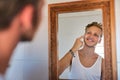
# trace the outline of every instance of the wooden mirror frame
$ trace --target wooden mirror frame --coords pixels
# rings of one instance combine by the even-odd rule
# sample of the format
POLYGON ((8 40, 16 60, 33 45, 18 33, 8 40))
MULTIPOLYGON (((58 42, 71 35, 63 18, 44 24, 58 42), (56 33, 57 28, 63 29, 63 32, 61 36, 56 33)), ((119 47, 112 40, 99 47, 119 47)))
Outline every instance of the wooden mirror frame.
POLYGON ((116 58, 115 41, 115 30, 114 15, 113 17, 114 13, 114 9, 113 11, 114 8, 112 8, 110 0, 83 0, 81 1, 70 2, 62 3, 50 4, 48 5, 49 15, 49 35, 48 33, 49 39, 49 80, 57 80, 59 79, 58 72, 58 52, 57 48, 58 50, 58 44, 57 46, 58 40, 57 36, 58 32, 58 14, 62 13, 77 12, 82 11, 86 11, 98 9, 102 9, 103 21, 104 38, 104 53, 105 63, 103 76, 105 76, 105 80, 117 80, 117 73, 116 62, 116 58))

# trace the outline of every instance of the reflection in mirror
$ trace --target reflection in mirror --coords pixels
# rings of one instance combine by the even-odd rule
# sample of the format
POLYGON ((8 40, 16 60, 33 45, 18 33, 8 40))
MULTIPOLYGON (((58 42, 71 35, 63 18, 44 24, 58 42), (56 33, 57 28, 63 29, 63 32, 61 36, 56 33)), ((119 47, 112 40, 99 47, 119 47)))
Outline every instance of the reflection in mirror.
MULTIPOLYGON (((66 13, 58 14, 58 50, 59 60, 62 60, 60 59, 64 57, 62 56, 66 56, 65 55, 72 47, 76 39, 77 38, 83 35, 84 35, 85 31, 85 26, 90 23, 93 22, 103 23, 102 20, 103 22, 102 15, 102 10, 100 9, 95 9, 97 10, 88 11, 80 12, 66 13)), ((96 45, 95 52, 99 55, 104 58, 104 36, 103 34, 102 39, 100 43, 96 45)), ((70 67, 69 67, 65 69, 59 77, 61 79, 69 79, 70 69, 70 67)))

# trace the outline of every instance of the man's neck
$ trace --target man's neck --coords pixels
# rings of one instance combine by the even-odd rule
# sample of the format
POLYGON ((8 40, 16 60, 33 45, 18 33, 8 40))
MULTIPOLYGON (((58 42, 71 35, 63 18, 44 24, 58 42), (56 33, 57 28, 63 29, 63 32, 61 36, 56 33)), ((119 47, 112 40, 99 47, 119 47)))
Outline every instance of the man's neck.
POLYGON ((1 35, 0 33, 0 74, 3 74, 4 75, 9 65, 9 62, 12 55, 12 53, 14 49, 17 44, 18 40, 16 39, 12 39, 14 38, 10 35, 8 35, 4 36, 6 35, 2 36, 1 35))
POLYGON ((1 52, 3 56, 6 56, 12 53, 13 51, 13 50, 17 44, 19 40, 20 31, 19 22, 18 18, 15 18, 11 23, 9 27, 10 28, 8 28, 4 30, 0 31, 0 54, 1 52))
POLYGON ((14 33, 7 32, 3 32, 1 33, 0 31, 0 55, 2 52, 2 56, 8 56, 5 54, 9 54, 12 53, 13 49, 14 49, 18 42, 18 40, 14 34, 13 36, 14 33))
POLYGON ((0 74, 3 74, 4 75, 6 71, 9 64, 10 59, 12 55, 13 51, 17 44, 19 40, 18 32, 11 29, 7 29, 9 30, 1 31, 0 32, 0 74))
POLYGON ((89 57, 94 55, 95 51, 95 47, 90 47, 85 45, 83 49, 82 50, 83 55, 85 56, 89 56, 89 57))

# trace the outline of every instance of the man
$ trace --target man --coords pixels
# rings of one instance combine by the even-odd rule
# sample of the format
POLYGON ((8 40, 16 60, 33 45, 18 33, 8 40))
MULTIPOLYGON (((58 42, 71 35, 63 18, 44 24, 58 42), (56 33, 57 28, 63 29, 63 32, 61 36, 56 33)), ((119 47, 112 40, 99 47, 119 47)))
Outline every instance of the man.
POLYGON ((74 79, 87 80, 99 80, 103 78, 101 74, 102 74, 103 70, 103 65, 104 65, 102 57, 95 53, 95 45, 96 47, 97 43, 100 43, 102 35, 103 29, 102 31, 102 26, 101 24, 96 22, 91 22, 93 23, 88 24, 86 27, 84 36, 82 36, 76 39, 76 40, 73 46, 70 50, 59 62, 59 75, 69 66, 71 66, 70 71, 70 79, 74 79), (83 47, 81 50, 80 47, 83 47))
MULTIPOLYGON (((19 41, 30 41, 32 40, 35 33, 38 27, 38 25, 40 21, 42 16, 41 17, 41 13, 44 2, 43 0, 0 0, 0 76, 4 76, 4 75, 6 71, 9 66, 9 61, 12 55, 12 53, 14 49, 19 41)), ((4 80, 2 79, 0 79, 0 80, 4 80)))

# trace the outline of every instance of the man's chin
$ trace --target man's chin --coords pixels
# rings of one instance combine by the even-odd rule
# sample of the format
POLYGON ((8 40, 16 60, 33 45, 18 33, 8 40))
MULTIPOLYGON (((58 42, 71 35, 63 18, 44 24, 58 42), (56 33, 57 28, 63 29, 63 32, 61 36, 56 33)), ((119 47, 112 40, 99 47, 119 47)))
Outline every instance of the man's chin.
POLYGON ((28 42, 33 40, 33 37, 23 37, 19 40, 22 42, 28 42))
POLYGON ((96 46, 94 45, 96 44, 86 44, 86 46, 91 47, 91 48, 96 46))

